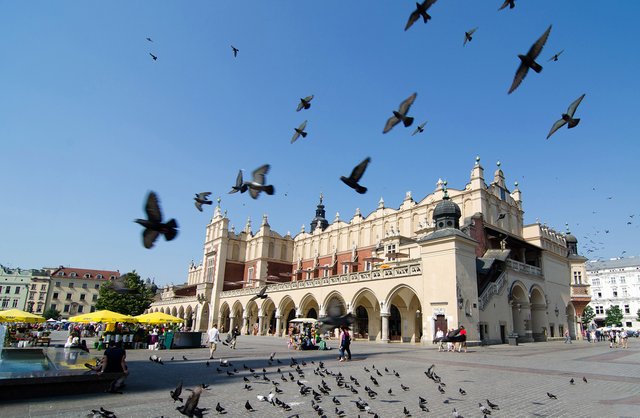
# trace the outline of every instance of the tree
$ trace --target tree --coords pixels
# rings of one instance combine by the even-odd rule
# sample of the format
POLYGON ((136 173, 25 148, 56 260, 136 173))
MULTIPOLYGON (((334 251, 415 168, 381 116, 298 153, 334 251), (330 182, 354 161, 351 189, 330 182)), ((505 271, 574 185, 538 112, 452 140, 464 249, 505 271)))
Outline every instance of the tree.
POLYGON ((592 307, 590 306, 586 306, 583 312, 582 317, 582 323, 585 330, 595 317, 596 315, 592 307))
POLYGON ((60 311, 57 310, 52 308, 48 308, 43 312, 42 316, 47 319, 56 319, 56 320, 60 319, 61 314, 60 311))
POLYGON ((96 309, 100 311, 104 309, 127 315, 133 316, 142 314, 151 304, 153 300, 153 293, 151 289, 147 287, 135 270, 118 279, 106 283, 101 286, 96 304, 96 309))
POLYGON ((622 311, 618 305, 613 305, 605 311, 606 316, 605 321, 606 326, 620 326, 624 317, 622 311))

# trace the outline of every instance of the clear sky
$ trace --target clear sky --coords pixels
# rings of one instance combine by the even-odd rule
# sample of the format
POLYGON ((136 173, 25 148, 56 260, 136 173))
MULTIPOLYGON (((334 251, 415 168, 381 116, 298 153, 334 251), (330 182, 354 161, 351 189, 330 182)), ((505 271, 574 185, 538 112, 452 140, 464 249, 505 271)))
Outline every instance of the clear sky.
POLYGON ((351 218, 358 207, 366 217, 383 197, 387 207, 398 208, 408 190, 417 201, 433 191, 439 178, 446 179, 451 189, 462 189, 478 154, 490 183, 498 160, 511 190, 518 180, 527 224, 538 220, 562 232, 567 222, 588 258, 638 255, 640 148, 637 128, 640 56, 636 35, 640 1, 623 1, 610 5, 594 1, 521 0, 514 9, 497 10, 502 0, 439 1, 429 9, 432 19, 425 25, 420 18, 406 33, 404 28, 415 1, 107 1, 0 1, 0 264, 27 269, 61 265, 84 268, 134 270, 160 284, 186 282, 188 263, 201 261, 205 227, 213 213, 212 205, 198 213, 192 199, 194 193, 211 190, 238 231, 250 216, 255 231, 266 213, 273 231, 297 233, 303 223, 307 231, 322 191, 329 221, 339 212, 343 221, 351 218), (176 217, 181 231, 174 241, 159 240, 151 251, 141 245, 141 227, 132 220, 144 217, 143 206, 148 190, 158 193, 165 218, 176 217), (276 194, 253 200, 246 194, 227 195, 239 169, 249 172, 266 162, 272 165, 267 180, 276 187, 276 194), (531 71, 515 93, 506 95, 519 63, 518 54, 525 54, 551 23, 554 27, 538 61, 544 68, 540 75, 531 71), (419 94, 409 114, 417 119, 411 129, 399 125, 383 136, 384 121, 413 91, 419 94), (373 159, 361 183, 370 190, 361 196, 338 180, 368 155, 373 159), (552 124, 584 92, 586 96, 575 114, 582 122, 574 129, 563 128, 545 141, 552 124), (290 145, 293 128, 308 119, 307 137, 290 145), (315 94, 310 110, 295 112, 300 97, 315 94), (463 48, 464 32, 478 26, 472 41, 463 48), (415 125, 426 120, 425 132, 411 137, 415 125), (546 61, 559 50, 565 50, 556 63, 546 61), (230 44, 240 49, 235 59, 230 44))

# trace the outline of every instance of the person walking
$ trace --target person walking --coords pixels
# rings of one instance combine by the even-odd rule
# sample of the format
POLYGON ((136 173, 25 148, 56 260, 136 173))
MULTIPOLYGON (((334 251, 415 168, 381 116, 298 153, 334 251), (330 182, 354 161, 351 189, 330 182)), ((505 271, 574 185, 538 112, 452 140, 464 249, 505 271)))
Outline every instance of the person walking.
POLYGON ((216 351, 217 347, 217 343, 221 342, 219 331, 217 327, 217 324, 214 323, 211 328, 208 332, 210 348, 210 359, 213 359, 213 353, 216 351))
POLYGON ((571 338, 570 335, 569 330, 566 330, 564 333, 565 340, 564 341, 565 345, 567 343, 572 344, 571 338))
POLYGON ((240 334, 240 332, 238 326, 235 326, 231 333, 232 337, 230 343, 230 348, 235 349, 236 349, 237 338, 240 334))
POLYGON ((350 347, 351 337, 347 326, 343 325, 341 328, 340 339, 339 358, 339 362, 343 362, 346 360, 350 361, 352 356, 351 355, 350 347))

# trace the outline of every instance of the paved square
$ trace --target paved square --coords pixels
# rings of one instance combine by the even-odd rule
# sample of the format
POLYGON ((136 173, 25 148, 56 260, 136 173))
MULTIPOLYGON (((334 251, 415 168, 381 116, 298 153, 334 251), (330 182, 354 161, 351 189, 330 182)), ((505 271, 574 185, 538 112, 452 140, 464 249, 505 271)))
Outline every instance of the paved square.
POLYGON ((327 417, 337 417, 333 397, 340 401, 339 409, 344 411, 346 417, 374 416, 358 410, 354 401, 361 397, 379 417, 404 417, 404 406, 414 416, 451 416, 454 408, 464 417, 482 417, 478 403, 487 404, 487 399, 501 407, 491 415, 498 417, 640 417, 640 340, 630 339, 629 349, 610 349, 607 342, 591 343, 576 341, 569 345, 559 342, 473 347, 466 353, 438 352, 436 346, 392 343, 380 344, 356 341, 352 345, 353 361, 338 363, 335 339, 330 342, 331 351, 295 351, 287 349, 286 340, 273 337, 240 336, 236 351, 222 346, 216 352, 233 365, 218 372, 219 358, 207 365, 209 351, 205 348, 162 351, 129 350, 127 356, 131 373, 123 395, 101 394, 43 398, 5 403, 0 408, 1 417, 84 417, 94 408, 104 407, 115 412, 118 417, 181 417, 169 393, 181 379, 187 389, 205 383, 211 386, 202 393, 199 406, 209 408, 208 416, 216 416, 215 406, 218 402, 227 410, 226 417, 318 417, 312 406, 313 395, 301 396, 297 382, 290 382, 289 373, 318 392, 323 379, 332 391, 319 402, 327 417), (359 381, 358 394, 337 385, 335 376, 322 377, 313 373, 321 360, 330 374, 342 373, 347 384, 351 384, 350 375, 359 381), (258 400, 256 395, 267 395, 276 387, 262 377, 265 373, 283 392, 276 397, 292 406, 291 412, 258 400), (424 375, 430 364, 446 385, 444 395, 438 391, 437 384, 424 375), (419 410, 418 396, 427 398, 429 413, 419 410), (290 364, 292 357, 297 360, 304 374, 303 379, 290 364), (148 361, 151 354, 162 356, 165 365, 148 361), (366 385, 379 394, 373 400, 364 390, 366 385), (248 399, 256 412, 247 412, 243 406, 248 399), (276 360, 270 366, 267 360, 271 352, 276 352, 276 360), (250 380, 251 392, 244 389, 244 376, 250 380), (257 380, 245 366, 260 375, 257 380), (547 391, 557 396, 557 400, 548 398, 547 391), (238 372, 228 377, 227 370, 238 372), (373 385, 371 375, 380 385, 373 385), (409 386, 405 392, 400 385, 409 386), (461 387, 467 395, 459 393, 461 387))

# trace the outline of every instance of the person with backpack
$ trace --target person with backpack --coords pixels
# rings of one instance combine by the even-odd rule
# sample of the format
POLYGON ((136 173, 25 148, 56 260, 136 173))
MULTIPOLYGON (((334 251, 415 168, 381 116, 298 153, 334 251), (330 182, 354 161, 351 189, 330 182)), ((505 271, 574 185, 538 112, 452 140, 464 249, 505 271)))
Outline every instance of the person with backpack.
POLYGON ((346 360, 350 361, 352 356, 351 357, 350 345, 351 339, 348 327, 344 324, 341 328, 340 339, 339 358, 339 362, 343 362, 346 360), (346 352, 346 357, 345 355, 346 352))

